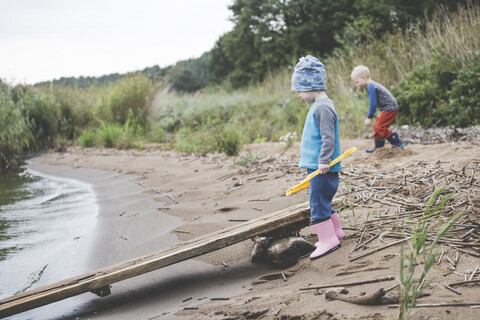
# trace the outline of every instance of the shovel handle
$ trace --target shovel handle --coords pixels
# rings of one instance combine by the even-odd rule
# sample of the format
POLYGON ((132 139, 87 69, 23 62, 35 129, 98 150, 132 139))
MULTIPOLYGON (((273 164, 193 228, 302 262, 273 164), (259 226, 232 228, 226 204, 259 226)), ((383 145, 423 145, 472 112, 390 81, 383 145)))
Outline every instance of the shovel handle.
MULTIPOLYGON (((318 169, 310 174, 303 180, 299 183, 292 187, 286 191, 286 196, 288 196, 302 190, 306 188, 310 185, 310 181, 313 177, 317 176, 320 172, 318 169)), ((346 151, 341 155, 333 160, 329 163, 329 167, 330 167, 352 154, 359 149, 355 148, 357 147, 352 147, 346 151)))
MULTIPOLYGON (((329 167, 331 167, 353 153, 358 150, 356 147, 352 147, 344 152, 344 153, 333 160, 329 163, 329 167)), ((318 175, 320 172, 318 169, 317 170, 308 175, 305 180, 310 180, 314 177, 318 175)))

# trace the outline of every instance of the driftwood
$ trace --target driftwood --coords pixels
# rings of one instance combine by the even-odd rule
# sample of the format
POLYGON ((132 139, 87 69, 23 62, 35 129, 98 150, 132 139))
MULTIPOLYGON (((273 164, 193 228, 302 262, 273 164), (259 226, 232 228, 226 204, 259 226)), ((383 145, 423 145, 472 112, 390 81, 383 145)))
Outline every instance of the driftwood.
POLYGON ((402 239, 388 244, 371 250, 362 254, 355 256, 349 259, 350 262, 354 261, 358 259, 366 256, 372 254, 389 247, 406 241, 412 238, 413 237, 407 237, 409 238, 402 239))
POLYGON ((306 290, 319 289, 335 287, 353 286, 358 285, 366 284, 384 281, 394 280, 394 276, 384 276, 386 277, 382 277, 373 279, 369 279, 360 281, 352 282, 337 284, 329 284, 317 286, 312 286, 308 287, 300 288, 300 290, 306 290))
MULTIPOLYGON (((381 289, 377 291, 370 295, 358 296, 357 295, 353 296, 349 296, 343 295, 335 290, 327 291, 324 297, 329 300, 339 300, 355 304, 364 305, 380 305, 384 303, 380 302, 385 295, 385 291, 382 287, 381 289)), ((398 296, 396 301, 398 303, 398 296)))
MULTIPOLYGON (((362 305, 385 305, 394 303, 398 303, 399 299, 399 293, 391 293, 387 294, 387 290, 382 288, 372 294, 368 295, 355 295, 349 296, 344 294, 345 291, 341 289, 339 290, 330 290, 325 293, 325 298, 329 300, 338 300, 355 304, 362 305)), ((419 298, 430 295, 428 293, 424 293, 419 298)))
POLYGON ((449 286, 461 285, 464 284, 479 283, 480 281, 480 279, 476 279, 478 280, 470 280, 457 282, 449 284, 449 286))
MULTIPOLYGON (((471 303, 441 303, 421 304, 415 304, 414 306, 415 308, 426 307, 463 307, 467 306, 474 307, 480 307, 480 302, 475 302, 471 303)), ((400 306, 397 304, 393 304, 395 305, 388 305, 389 308, 397 308, 400 306)))
POLYGON ((182 261, 250 239, 270 232, 279 229, 287 228, 291 225, 304 226, 310 223, 309 216, 310 210, 308 202, 306 202, 253 219, 247 222, 235 224, 234 226, 195 238, 162 250, 81 275, 28 291, 0 300, 0 318, 16 314, 86 292, 92 291, 102 297, 110 293, 110 284, 134 277, 182 261))

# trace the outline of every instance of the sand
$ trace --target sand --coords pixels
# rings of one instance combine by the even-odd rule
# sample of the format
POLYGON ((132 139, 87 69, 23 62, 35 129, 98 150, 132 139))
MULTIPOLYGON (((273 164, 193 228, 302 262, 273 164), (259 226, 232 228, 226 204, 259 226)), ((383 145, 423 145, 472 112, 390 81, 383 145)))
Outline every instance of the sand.
MULTIPOLYGON (((85 238, 86 261, 64 260, 65 266, 83 264, 82 272, 90 271, 163 249, 172 245, 233 225, 232 219, 252 219, 308 200, 308 192, 302 191, 290 197, 283 196, 286 190, 305 176, 305 172, 297 168, 299 144, 287 149, 281 142, 246 145, 238 158, 218 154, 202 156, 181 154, 171 151, 165 151, 158 145, 149 145, 143 150, 84 149, 73 147, 62 153, 48 153, 33 159, 29 166, 43 173, 77 179, 92 184, 97 195, 100 209, 95 230, 85 238), (247 155, 256 156, 258 160, 245 166, 234 163, 247 155)), ((250 257, 254 243, 250 240, 174 265, 112 285, 112 295, 102 298, 88 293, 43 307, 24 314, 36 319, 395 319, 398 310, 384 306, 364 306, 338 301, 327 301, 323 291, 299 289, 307 286, 355 281, 390 275, 394 275, 397 280, 352 287, 350 293, 372 292, 398 283, 400 246, 394 246, 377 254, 349 263, 349 253, 358 241, 351 230, 345 230, 347 234, 340 249, 319 260, 302 259, 294 266, 283 270, 267 265, 250 263, 250 257), (269 275, 268 280, 255 284, 262 276, 269 275), (287 276, 286 282, 280 275, 281 270, 287 276), (229 300, 209 300, 221 297, 229 300)), ((459 167, 480 159, 480 147, 470 142, 447 143, 428 145, 410 144, 402 151, 388 146, 379 152, 368 154, 363 151, 373 143, 369 140, 342 140, 342 151, 356 145, 360 150, 342 162, 345 167, 370 165, 379 170, 394 171, 415 163, 441 161, 443 166, 459 167)), ((437 270, 436 279, 431 285, 431 294, 423 303, 460 301, 480 302, 480 294, 475 287, 462 288, 461 297, 443 288, 443 284, 464 279, 437 270)), ((476 319, 480 311, 467 307, 417 308, 411 316, 415 319, 476 319)), ((480 267, 480 259, 462 254, 458 268, 462 269, 480 267)), ((342 224, 347 226, 352 217, 347 209, 340 212, 342 224)), ((307 237, 313 232, 308 226, 300 233, 307 237)))

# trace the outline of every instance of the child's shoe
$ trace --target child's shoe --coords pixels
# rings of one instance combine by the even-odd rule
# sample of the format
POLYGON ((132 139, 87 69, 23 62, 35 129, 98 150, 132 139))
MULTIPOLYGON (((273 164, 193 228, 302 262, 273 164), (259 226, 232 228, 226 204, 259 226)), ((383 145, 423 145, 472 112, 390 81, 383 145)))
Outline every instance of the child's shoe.
POLYGON ((323 256, 341 247, 341 245, 335 233, 334 227, 331 219, 327 220, 317 224, 312 225, 312 226, 318 237, 318 246, 310 256, 310 259, 314 260, 323 256))
POLYGON ((397 133, 395 132, 393 132, 391 136, 386 139, 394 146, 399 148, 403 148, 404 147, 404 143, 400 140, 397 133))
POLYGON ((339 217, 337 213, 336 212, 331 215, 331 219, 334 227, 335 233, 337 237, 339 240, 346 236, 340 225, 339 217))
POLYGON ((385 140, 384 139, 378 140, 375 139, 374 142, 375 140, 375 147, 372 149, 367 149, 366 152, 368 153, 372 153, 378 148, 384 147, 385 143, 385 140))
MULTIPOLYGON (((340 223, 338 215, 335 210, 334 212, 333 210, 331 217, 332 223, 334 227, 334 230, 336 235, 339 240, 346 236, 340 225, 340 223)), ((320 242, 316 242, 313 246, 318 247, 319 243, 320 242)))

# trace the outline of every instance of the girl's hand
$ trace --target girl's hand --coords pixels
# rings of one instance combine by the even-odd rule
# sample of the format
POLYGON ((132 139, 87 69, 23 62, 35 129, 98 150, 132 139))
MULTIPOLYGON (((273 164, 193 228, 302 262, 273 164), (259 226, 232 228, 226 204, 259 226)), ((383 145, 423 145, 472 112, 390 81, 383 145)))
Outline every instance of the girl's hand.
POLYGON ((318 169, 320 173, 320 174, 324 174, 328 172, 330 167, 329 168, 329 164, 323 163, 319 163, 318 165, 318 169))
POLYGON ((371 119, 370 118, 366 118, 364 122, 365 126, 367 126, 368 127, 371 123, 371 119))

